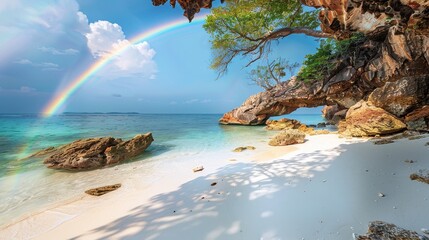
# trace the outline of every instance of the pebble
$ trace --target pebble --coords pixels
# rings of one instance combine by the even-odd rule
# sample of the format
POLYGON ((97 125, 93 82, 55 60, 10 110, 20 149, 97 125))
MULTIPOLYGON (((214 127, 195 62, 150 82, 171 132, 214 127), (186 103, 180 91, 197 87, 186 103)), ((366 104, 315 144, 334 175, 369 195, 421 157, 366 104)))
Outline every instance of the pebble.
POLYGON ((380 192, 379 194, 378 192, 378 196, 381 197, 385 197, 385 194, 384 194, 380 192))
POLYGON ((211 182, 211 186, 213 186, 217 185, 217 182, 213 182, 212 184, 211 182))
POLYGON ((193 168, 193 172, 197 172, 205 170, 204 169, 204 167, 203 166, 200 166, 193 168))

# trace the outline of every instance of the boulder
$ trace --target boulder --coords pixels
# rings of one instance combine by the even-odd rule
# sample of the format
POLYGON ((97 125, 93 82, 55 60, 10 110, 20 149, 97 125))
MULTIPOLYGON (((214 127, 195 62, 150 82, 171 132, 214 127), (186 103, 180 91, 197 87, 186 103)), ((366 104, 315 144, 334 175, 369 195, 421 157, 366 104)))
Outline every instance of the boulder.
POLYGON ((105 151, 106 161, 106 165, 114 164, 119 162, 136 156, 140 154, 153 142, 153 138, 151 132, 146 134, 141 134, 137 135, 133 138, 127 141, 121 142, 116 145, 108 147, 105 151))
POLYGON ((301 126, 303 125, 299 120, 283 118, 279 120, 268 120, 266 123, 267 126, 266 127, 267 130, 278 130, 293 129, 297 129, 301 126))
POLYGON ((380 221, 369 222, 368 231, 366 235, 359 235, 354 238, 357 240, 429 240, 427 237, 418 234, 417 232, 408 230, 398 227, 395 225, 380 221))
POLYGON ((429 127, 429 105, 426 105, 412 112, 405 116, 405 121, 407 125, 407 128, 411 130, 422 131, 428 131, 429 127))
POLYGON ((410 112, 414 108, 418 107, 425 103, 427 96, 429 92, 429 75, 424 76, 405 77, 393 82, 389 82, 385 83, 382 87, 376 88, 369 96, 369 101, 376 106, 382 108, 391 113, 397 116, 401 117, 410 112))
POLYGON ((350 108, 347 113, 345 120, 340 122, 339 127, 339 133, 345 136, 362 137, 366 136, 370 136, 383 135, 390 134, 402 131, 406 129, 406 125, 400 120, 393 115, 382 109, 374 106, 370 103, 366 102, 362 100, 350 108))
POLYGON ((125 142, 121 139, 116 139, 112 137, 93 138, 77 140, 60 148, 50 156, 45 159, 44 163, 48 168, 72 170, 87 170, 101 167, 119 162, 141 154, 152 142, 153 138, 151 132, 143 135, 138 135, 134 138, 125 142))
POLYGON ((284 130, 282 131, 269 141, 269 145, 274 146, 282 146, 303 143, 305 138, 305 134, 302 132, 298 130, 294 129, 287 129, 289 130, 284 130))
POLYGON ((322 110, 322 116, 328 121, 333 120, 331 119, 335 116, 333 115, 340 110, 338 104, 334 104, 336 105, 325 105, 322 110))

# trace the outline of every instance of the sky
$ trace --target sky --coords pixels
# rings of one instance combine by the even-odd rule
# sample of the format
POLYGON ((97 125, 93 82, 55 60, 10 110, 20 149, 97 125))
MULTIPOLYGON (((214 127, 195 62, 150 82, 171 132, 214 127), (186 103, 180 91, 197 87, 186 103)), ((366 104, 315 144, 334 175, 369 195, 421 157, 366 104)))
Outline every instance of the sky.
MULTIPOLYGON (((95 62, 106 54, 122 44, 129 44, 132 37, 159 25, 183 18, 183 11, 179 7, 172 9, 169 5, 154 7, 149 0, 23 0, 1 0, 0 8, 0 113, 40 113, 57 93, 95 62)), ((72 94, 58 112, 129 112, 152 113, 223 113, 241 105, 243 101, 251 95, 264 90, 248 81, 249 69, 244 68, 245 59, 238 59, 233 62, 227 74, 217 80, 217 73, 209 67, 212 55, 209 36, 204 30, 201 24, 193 24, 134 44, 107 64, 72 94)), ((293 36, 280 41, 274 49, 273 57, 280 56, 292 62, 302 62, 305 55, 314 52, 318 44, 313 38, 301 36, 293 36)), ((320 112, 313 110, 300 110, 300 113, 320 112)), ((210 10, 205 10, 196 15, 208 14, 210 10)))

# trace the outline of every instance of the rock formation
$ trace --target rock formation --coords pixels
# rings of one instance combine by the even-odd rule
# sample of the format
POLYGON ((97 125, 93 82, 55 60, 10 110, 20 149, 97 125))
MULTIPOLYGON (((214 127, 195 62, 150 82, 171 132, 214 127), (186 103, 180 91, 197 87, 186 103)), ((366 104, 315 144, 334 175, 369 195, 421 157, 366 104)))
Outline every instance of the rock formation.
MULTIPOLYGON (((194 17, 195 14, 199 12, 201 8, 211 8, 213 0, 171 0, 169 1, 170 5, 174 8, 177 2, 179 4, 184 11, 184 16, 187 17, 190 22, 191 22, 194 17)), ((152 0, 153 5, 157 6, 165 4, 168 0, 152 0)), ((222 4, 225 0, 221 0, 222 4)))
POLYGON ((427 237, 420 235, 415 231, 411 231, 398 227, 395 225, 380 221, 374 221, 369 224, 368 229, 368 234, 358 236, 354 239, 359 240, 414 240, 429 240, 427 237))
POLYGON ((283 146, 301 143, 303 143, 305 139, 305 134, 302 132, 298 130, 294 129, 288 129, 282 131, 269 141, 269 145, 274 146, 283 146))
POLYGON ((400 120, 393 115, 389 113, 382 108, 376 107, 369 103, 362 100, 350 108, 347 113, 345 121, 341 121, 339 125, 339 132, 344 135, 349 136, 358 137, 369 136, 384 135, 399 132, 405 129, 406 125, 400 120))
POLYGON ((429 36, 425 34, 421 34, 416 31, 408 31, 403 34, 398 32, 395 27, 391 27, 382 39, 378 37, 377 41, 367 38, 362 42, 351 52, 336 59, 336 65, 330 75, 323 79, 311 83, 307 83, 294 78, 279 84, 270 90, 253 95, 239 107, 225 114, 219 121, 223 124, 232 124, 255 125, 264 124, 269 117, 291 113, 299 107, 313 107, 327 105, 338 105, 339 110, 337 120, 341 119, 340 112, 344 115, 348 109, 363 99, 368 101, 373 105, 383 109, 409 124, 410 128, 428 130, 429 115, 426 107, 429 103, 429 36))
POLYGON ((60 148, 55 152, 44 160, 44 164, 49 168, 57 169, 76 170, 87 170, 102 167, 108 165, 114 164, 138 155, 142 153, 152 142, 153 138, 151 133, 147 133, 143 135, 136 135, 133 139, 126 141, 109 137, 83 139, 75 141, 60 148))
POLYGON ((279 120, 267 120, 266 125, 266 129, 269 130, 274 130, 278 131, 283 130, 289 130, 294 129, 299 131, 305 134, 314 135, 323 134, 327 134, 331 133, 330 131, 326 130, 316 130, 312 127, 310 127, 296 120, 292 119, 283 118, 279 120))

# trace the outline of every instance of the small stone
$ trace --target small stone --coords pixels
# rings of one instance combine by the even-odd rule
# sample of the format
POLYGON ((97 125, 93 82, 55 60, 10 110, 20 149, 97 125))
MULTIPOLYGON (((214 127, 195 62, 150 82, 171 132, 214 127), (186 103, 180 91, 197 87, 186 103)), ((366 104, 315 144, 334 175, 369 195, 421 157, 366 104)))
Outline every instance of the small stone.
POLYGON ((322 182, 327 182, 327 180, 323 180, 322 182))
POLYGON ((116 190, 121 187, 121 184, 117 184, 113 185, 110 185, 102 187, 90 189, 84 192, 90 195, 96 196, 100 196, 112 191, 116 190))
POLYGON ((229 161, 233 162, 237 161, 237 159, 229 159, 229 161))
POLYGON ((393 206, 393 209, 397 209, 397 207, 395 206, 393 206))
POLYGON ((213 182, 212 184, 211 182, 211 186, 213 186, 217 185, 217 182, 213 182))
POLYGON ((406 160, 403 162, 410 163, 414 163, 414 161, 412 160, 406 160))
POLYGON ((205 197, 201 197, 201 199, 205 199, 205 197))
POLYGON ((199 172, 204 170, 204 167, 203 166, 199 166, 194 168, 193 167, 193 172, 199 172))
POLYGON ((233 152, 241 152, 245 150, 253 150, 257 149, 253 146, 247 146, 245 147, 238 147, 233 150, 233 152))
POLYGON ((379 194, 378 192, 378 196, 381 197, 385 197, 385 194, 384 194, 380 192, 379 194))

